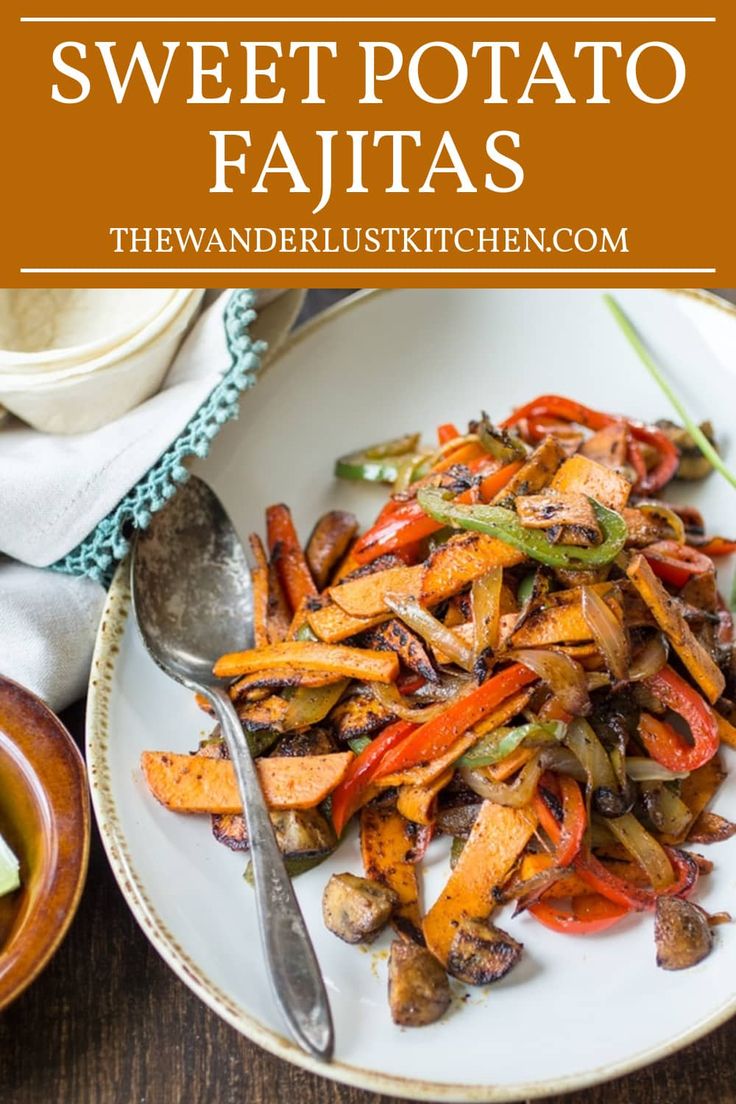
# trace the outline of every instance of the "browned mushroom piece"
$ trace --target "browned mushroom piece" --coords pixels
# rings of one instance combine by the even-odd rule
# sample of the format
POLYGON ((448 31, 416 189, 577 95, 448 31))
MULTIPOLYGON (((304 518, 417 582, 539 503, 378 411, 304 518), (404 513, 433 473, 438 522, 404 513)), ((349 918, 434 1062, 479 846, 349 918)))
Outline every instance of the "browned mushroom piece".
MULTIPOLYGON (((677 480, 690 481, 696 481, 704 478, 713 470, 710 462, 702 453, 687 429, 663 418, 657 422, 657 427, 661 429, 678 448, 680 455, 679 465, 676 474, 677 480)), ((705 436, 716 449, 716 444, 712 424, 708 421, 704 421, 699 427, 705 436)))
POLYGON ((344 941, 352 944, 372 941, 389 920, 398 902, 397 895, 389 888, 374 881, 346 873, 331 876, 323 894, 323 916, 326 927, 344 941))
POLYGON ((666 970, 681 970, 695 965, 706 957, 712 949, 712 935, 706 914, 696 906, 684 899, 670 896, 660 896, 657 901, 655 916, 655 939, 657 954, 657 965, 666 970))
POLYGON ((461 919, 449 950, 447 966, 448 972, 459 980, 471 985, 484 985, 501 979, 514 967, 521 957, 523 946, 504 931, 487 921, 465 917, 461 919))
POLYGON ((451 993, 447 974, 438 960, 425 948, 413 942, 398 939, 393 942, 390 952, 388 990, 391 1015, 396 1025, 413 1027, 427 1025, 441 1018, 451 1002, 451 993))

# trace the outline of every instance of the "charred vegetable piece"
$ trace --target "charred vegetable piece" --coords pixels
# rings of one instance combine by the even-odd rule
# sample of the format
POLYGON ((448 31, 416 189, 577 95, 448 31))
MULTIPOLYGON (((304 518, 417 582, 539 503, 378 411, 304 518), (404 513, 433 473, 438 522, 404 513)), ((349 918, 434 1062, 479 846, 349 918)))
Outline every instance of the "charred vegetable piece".
POLYGON ((366 640, 367 645, 373 650, 386 650, 395 652, 403 664, 429 682, 436 682, 439 677, 423 644, 419 638, 396 618, 369 632, 366 640))
POLYGON ((356 516, 348 511, 335 510, 327 513, 319 519, 309 539, 305 553, 307 562, 318 589, 322 590, 327 584, 334 569, 343 558, 351 542, 357 534, 358 524, 356 516))
POLYGON ((523 525, 528 528, 548 530, 567 529, 579 530, 583 543, 594 544, 601 540, 601 531, 589 500, 586 496, 576 493, 565 493, 549 489, 539 494, 517 497, 515 505, 517 513, 523 525))
POLYGON ((371 942, 388 922, 397 903, 397 895, 388 887, 366 878, 362 878, 349 873, 332 875, 323 894, 323 916, 326 928, 347 943, 371 942))
POLYGON ((679 970, 691 967, 703 960, 711 952, 713 939, 706 915, 700 908, 685 900, 672 896, 662 896, 657 899, 655 915, 655 938, 657 953, 657 965, 666 970, 679 970))
POLYGON ((440 1019, 450 1005, 451 993, 447 974, 435 957, 424 948, 414 943, 397 940, 391 946, 389 962, 389 1002, 393 1021, 399 1026, 414 1027, 427 1025, 440 1019))
POLYGON ((271 559, 290 604, 292 613, 295 612, 303 598, 316 595, 317 591, 296 532, 289 508, 281 503, 267 508, 266 515, 268 542, 271 559))
MULTIPOLYGON (((657 425, 673 443, 679 451, 680 459, 675 478, 684 481, 695 481, 703 479, 713 470, 710 461, 704 456, 699 447, 687 429, 667 419, 658 420, 657 425)), ((710 443, 712 447, 717 448, 712 424, 707 421, 700 424, 700 431, 710 443)))
POLYGON ((335 475, 339 478, 364 481, 394 483, 398 477, 400 464, 410 455, 416 452, 420 442, 420 434, 414 433, 369 446, 365 448, 339 458, 335 465, 335 475))
POLYGON ((492 500, 489 495, 483 494, 484 501, 491 499, 493 505, 511 506, 518 495, 530 495, 538 492, 548 485, 554 474, 566 458, 566 453, 556 438, 549 436, 539 445, 529 458, 512 476, 503 487, 499 488, 492 500))
POLYGON ((736 824, 714 813, 706 811, 700 814, 687 835, 688 843, 696 843, 705 844, 723 841, 732 837, 736 832, 736 824))
POLYGON ((345 742, 364 736, 371 736, 390 722, 393 718, 371 693, 359 692, 348 697, 337 705, 329 716, 336 735, 340 741, 345 742))
POLYGON ((216 663, 214 669, 216 676, 225 678, 286 665, 303 667, 317 671, 327 671, 343 677, 393 682, 398 672, 398 660, 393 654, 343 646, 325 648, 323 644, 307 641, 293 641, 258 649, 251 649, 241 652, 224 655, 216 663))
POLYGON ((581 455, 577 455, 566 460, 556 473, 550 484, 551 489, 561 492, 582 494, 591 498, 609 509, 618 513, 627 505, 631 489, 629 481, 622 475, 581 455))
POLYGON ((521 957, 522 945, 505 932, 489 922, 464 916, 459 923, 448 953, 447 970, 452 976, 469 985, 485 985, 501 979, 517 964, 521 957))
POLYGON ((394 927, 401 934, 419 943, 423 943, 419 905, 419 886, 416 867, 411 854, 416 840, 417 826, 409 823, 393 806, 369 805, 362 810, 360 827, 361 851, 365 872, 372 884, 380 884, 388 888, 395 896, 394 927))
POLYGON ((582 446, 580 450, 582 455, 606 467, 621 471, 627 462, 628 443, 628 435, 626 425, 622 422, 616 422, 594 433, 582 446))
POLYGON ((275 757, 296 757, 328 755, 338 750, 332 735, 324 728, 318 727, 313 727, 306 730, 289 733, 280 739, 278 744, 271 754, 275 757))
MULTIPOLYGON (((285 810, 271 812, 271 818, 279 848, 286 857, 326 857, 336 846, 336 837, 330 824, 319 810, 315 809, 285 810)), ((215 838, 233 850, 242 851, 249 849, 248 835, 244 817, 238 814, 220 814, 212 817, 212 827, 215 838)))
POLYGON ((494 426, 484 411, 480 422, 470 423, 469 430, 478 434, 482 447, 497 460, 506 463, 516 460, 526 460, 527 450, 521 440, 504 429, 494 426))
POLYGON ((602 543, 591 547, 581 547, 574 545, 551 545, 544 535, 525 528, 516 514, 505 507, 495 506, 457 504, 446 498, 443 491, 431 487, 419 491, 418 500, 425 511, 436 521, 453 527, 479 531, 497 538, 533 559, 552 567, 567 567, 579 563, 596 566, 610 563, 624 547, 627 533, 626 524, 619 514, 591 498, 594 514, 603 534, 602 543))

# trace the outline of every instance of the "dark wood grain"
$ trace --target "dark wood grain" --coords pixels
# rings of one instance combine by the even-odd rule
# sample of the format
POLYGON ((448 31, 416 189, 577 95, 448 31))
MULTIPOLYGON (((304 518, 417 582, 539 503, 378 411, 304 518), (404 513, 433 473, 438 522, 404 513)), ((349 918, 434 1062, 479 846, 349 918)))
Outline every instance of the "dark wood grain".
MULTIPOLYGON (((273 1104, 276 1100, 304 1104, 378 1104, 389 1099, 341 1086, 291 1067, 249 1043, 202 1005, 164 964, 135 923, 111 875, 95 829, 89 879, 77 917, 58 955, 35 985, 0 1018, 0 1101, 4 1104, 273 1104)), ((556 1104, 736 1104, 736 1019, 677 1055, 626 1078, 569 1096, 549 1098, 556 1104)), ((68 712, 64 720, 81 743, 83 727, 82 705, 68 712)), ((493 1076, 492 1040, 489 1045, 489 1081, 493 1076)))

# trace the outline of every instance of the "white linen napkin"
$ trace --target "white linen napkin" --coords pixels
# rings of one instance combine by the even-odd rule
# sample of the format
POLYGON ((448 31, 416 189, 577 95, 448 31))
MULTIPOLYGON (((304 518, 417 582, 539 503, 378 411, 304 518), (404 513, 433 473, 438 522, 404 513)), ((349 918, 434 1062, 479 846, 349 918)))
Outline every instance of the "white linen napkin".
MULTIPOLYGON (((61 709, 84 693, 97 625, 104 601, 104 588, 90 579, 39 570, 67 556, 103 520, 145 475, 188 425, 233 362, 225 337, 224 315, 230 294, 221 294, 203 314, 179 350, 160 392, 115 422, 93 432, 70 437, 42 434, 11 418, 0 425, 0 673, 17 680, 45 699, 55 709, 61 709)), ((268 342, 272 351, 294 322, 303 298, 302 292, 287 292, 265 308, 249 330, 254 340, 268 342)))

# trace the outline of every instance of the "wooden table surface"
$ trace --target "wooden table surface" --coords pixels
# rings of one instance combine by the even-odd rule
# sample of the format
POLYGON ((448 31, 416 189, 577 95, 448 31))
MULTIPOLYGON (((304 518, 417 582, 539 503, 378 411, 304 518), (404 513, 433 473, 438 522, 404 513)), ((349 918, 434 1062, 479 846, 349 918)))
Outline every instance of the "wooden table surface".
MULTIPOLYGON (((79 911, 64 944, 39 980, 0 1017, 0 1104, 270 1104, 277 1101, 297 1101, 301 1104, 388 1104, 389 1099, 346 1087, 293 1068, 247 1041, 200 1003, 163 963, 133 919, 112 876, 95 829, 88 880, 79 911)), ((567 1096, 548 1098, 556 1104, 736 1104, 736 1018, 696 1044, 670 1058, 620 1080, 567 1096)), ((81 702, 62 717, 75 737, 82 742, 84 713, 81 702)), ((493 1078, 492 1039, 489 1045, 489 1081, 493 1078)))

